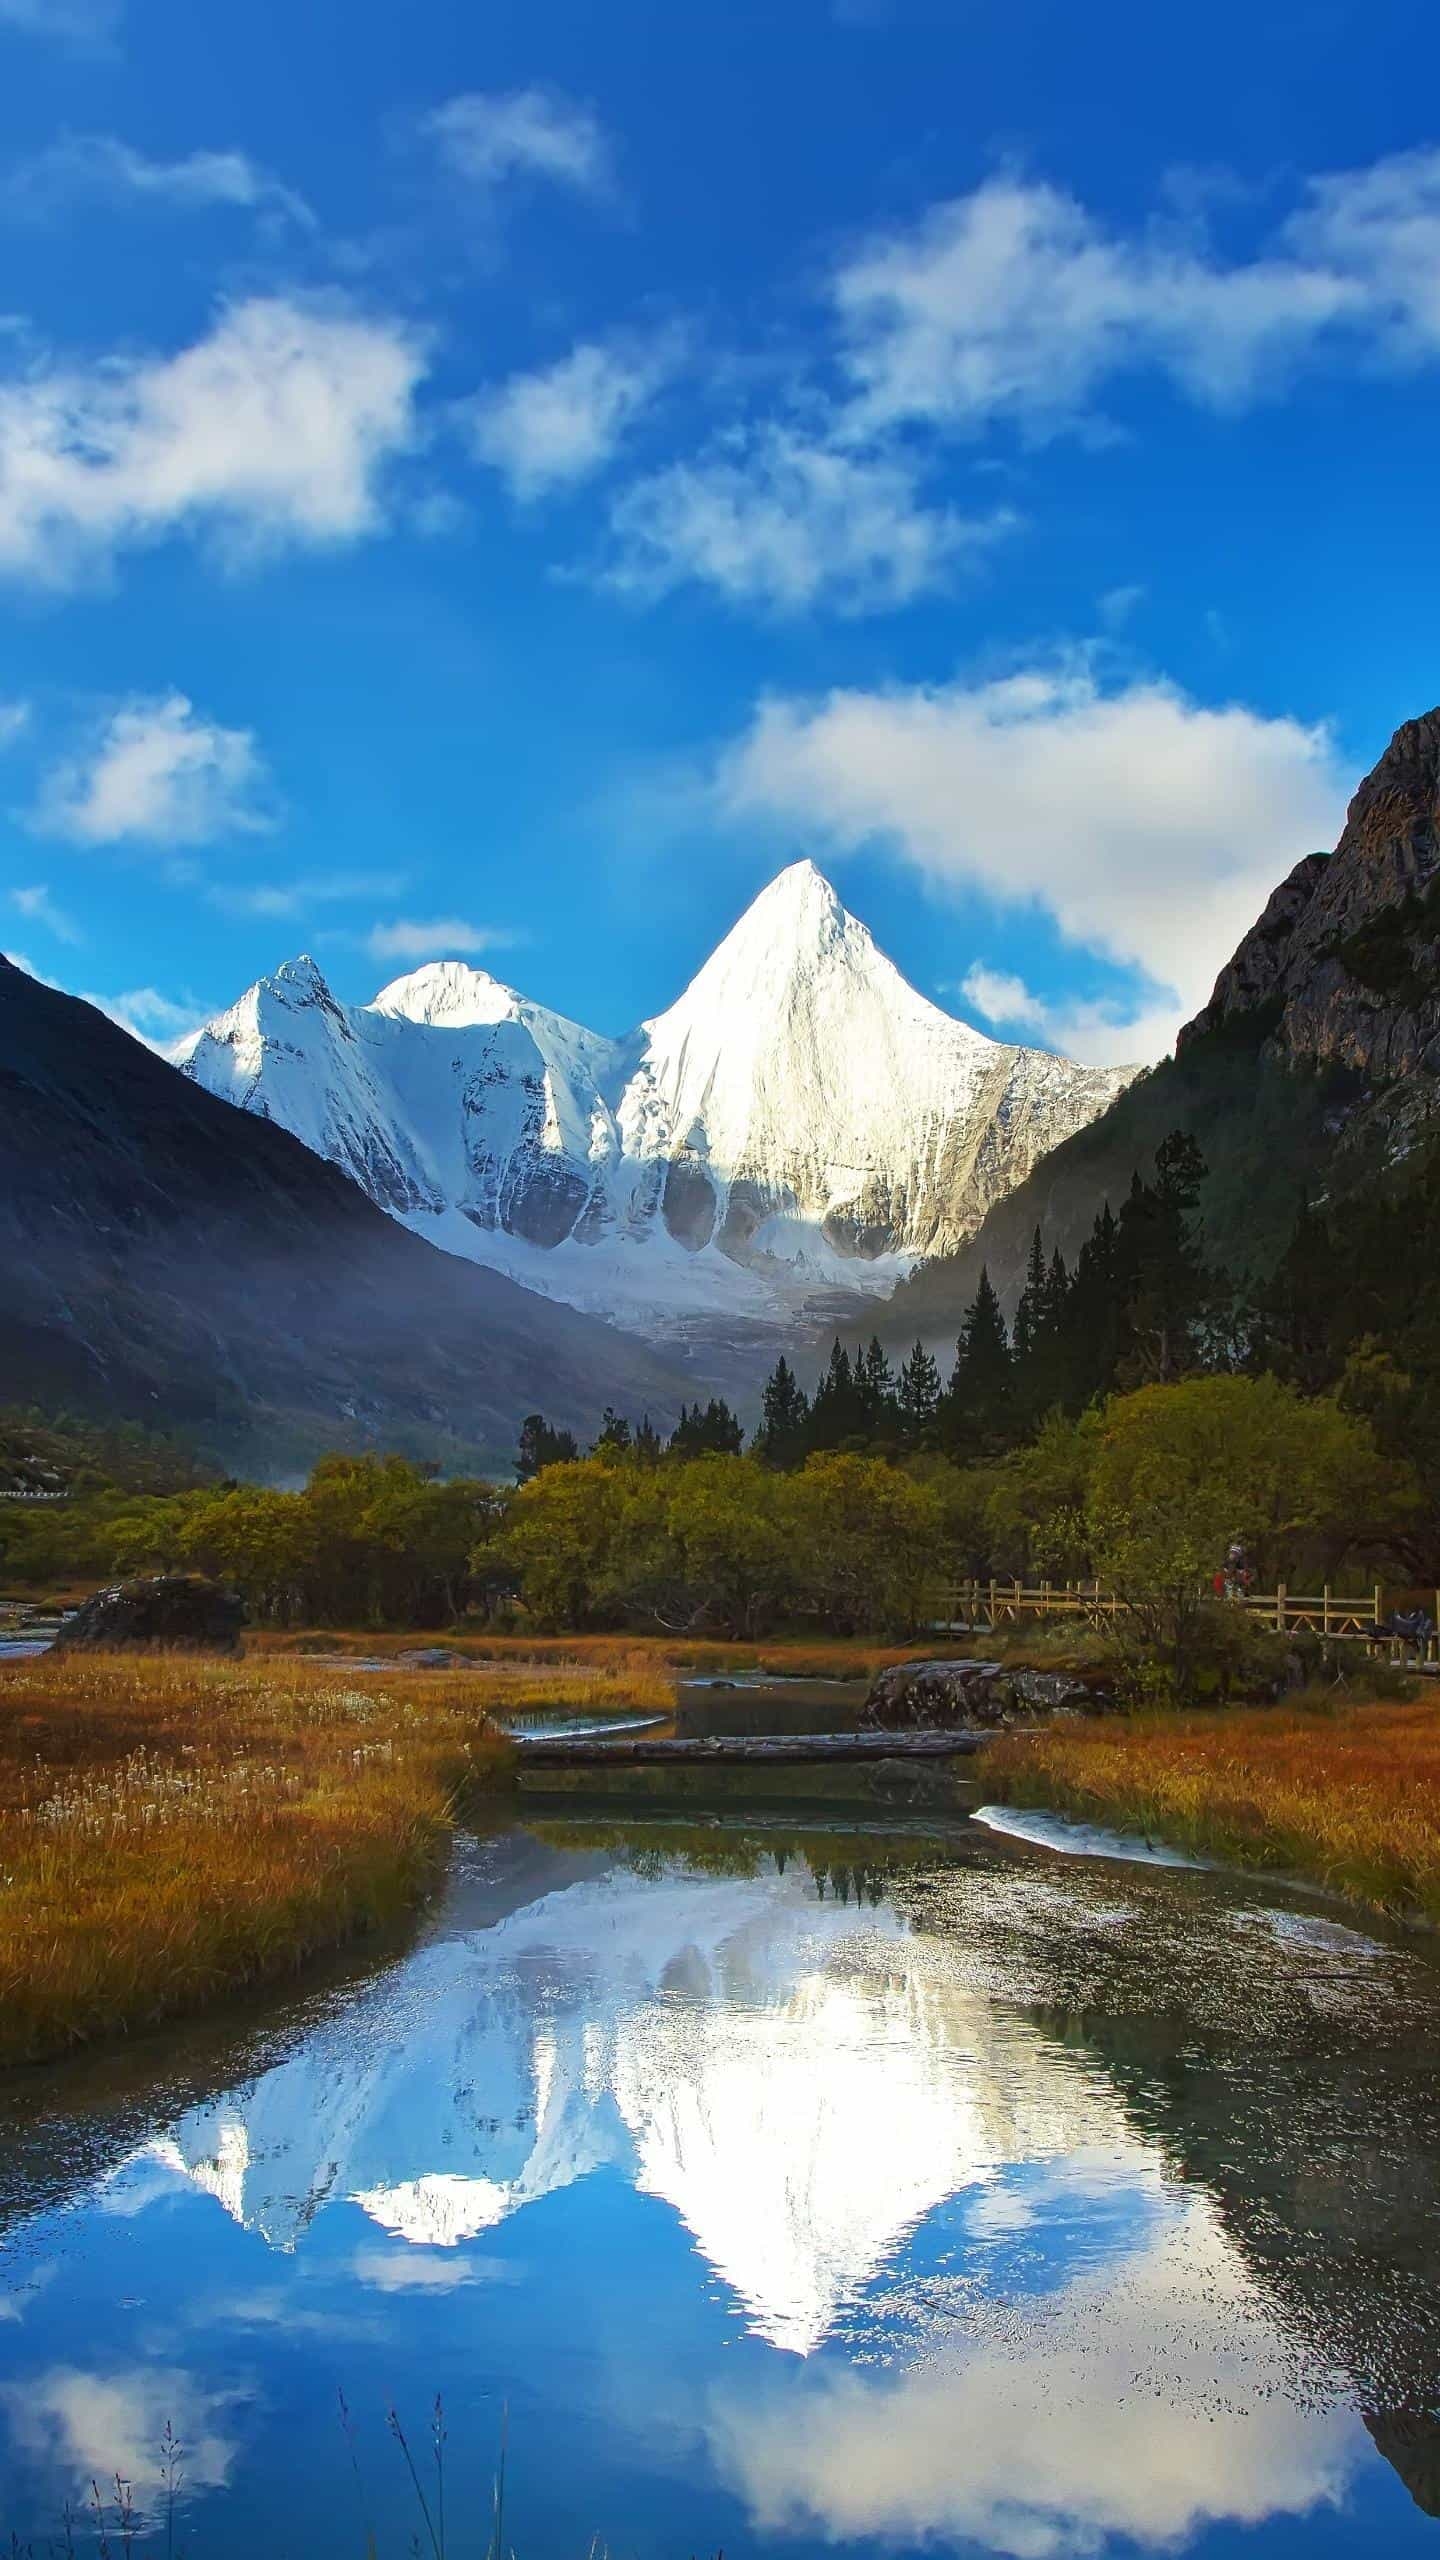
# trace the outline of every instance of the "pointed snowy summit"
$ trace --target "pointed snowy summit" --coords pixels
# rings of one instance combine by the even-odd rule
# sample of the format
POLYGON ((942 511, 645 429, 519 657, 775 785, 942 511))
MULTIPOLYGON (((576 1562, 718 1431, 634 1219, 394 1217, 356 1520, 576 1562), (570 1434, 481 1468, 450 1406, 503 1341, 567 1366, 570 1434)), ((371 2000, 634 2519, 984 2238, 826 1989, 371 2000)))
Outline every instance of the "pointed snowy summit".
POLYGON ((908 983, 810 859, 787 866, 759 893, 671 1006, 619 1041, 586 1030, 458 958, 436 960, 393 981, 368 1006, 339 1005, 310 959, 289 962, 188 1043, 184 1070, 231 1100, 274 1118, 357 1177, 381 1204, 448 1249, 494 1264, 551 1293, 621 1319, 789 1306, 815 1286, 883 1292, 920 1256, 957 1247, 1044 1153, 1103 1110, 1128 1078, 992 1040, 945 1012, 908 983))

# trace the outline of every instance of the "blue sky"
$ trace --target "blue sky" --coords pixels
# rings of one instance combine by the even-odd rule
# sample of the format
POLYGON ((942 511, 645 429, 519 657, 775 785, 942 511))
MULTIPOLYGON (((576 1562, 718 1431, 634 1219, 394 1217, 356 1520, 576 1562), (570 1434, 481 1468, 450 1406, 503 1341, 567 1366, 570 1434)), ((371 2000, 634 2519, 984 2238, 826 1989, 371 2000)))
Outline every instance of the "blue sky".
POLYGON ((1288 864, 1335 833, 1348 790, 1397 722, 1432 703, 1435 425, 1440 366, 1440 48, 1431 11, 1405 0, 1218 0, 1203 14, 1056 0, 487 0, 486 7, 358 0, 0 0, 0 945, 164 1037, 302 947, 354 998, 427 957, 466 952, 546 1001, 611 1031, 661 1007, 780 861, 813 853, 915 982, 982 1025, 1104 1059, 1157 1054, 1288 864))

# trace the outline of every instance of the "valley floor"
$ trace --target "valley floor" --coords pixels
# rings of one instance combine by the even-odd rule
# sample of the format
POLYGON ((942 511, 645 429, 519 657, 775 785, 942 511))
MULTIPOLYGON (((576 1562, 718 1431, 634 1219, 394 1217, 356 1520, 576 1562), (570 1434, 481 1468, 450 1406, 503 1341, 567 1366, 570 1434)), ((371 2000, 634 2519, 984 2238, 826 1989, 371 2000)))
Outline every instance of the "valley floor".
POLYGON ((1440 1701, 1343 1705, 1303 1699, 1287 1705, 1215 1712, 1150 1714, 1063 1723, 1033 1735, 1003 1735, 987 1748, 980 1763, 981 1785, 997 1801, 1045 1808, 1151 1836, 1230 1865, 1289 1872, 1416 1926, 1440 1926, 1440 1701))

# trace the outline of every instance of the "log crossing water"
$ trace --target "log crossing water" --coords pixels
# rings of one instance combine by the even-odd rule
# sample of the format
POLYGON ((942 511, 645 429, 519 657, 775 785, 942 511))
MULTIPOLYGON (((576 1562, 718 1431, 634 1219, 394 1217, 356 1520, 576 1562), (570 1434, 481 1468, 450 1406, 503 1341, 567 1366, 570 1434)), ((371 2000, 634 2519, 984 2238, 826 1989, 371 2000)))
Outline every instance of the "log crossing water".
POLYGON ((678 1765, 689 1766, 734 1763, 789 1765, 874 1761, 886 1759, 935 1760, 973 1755, 991 1735, 985 1731, 957 1730, 950 1731, 837 1733, 773 1736, 728 1735, 715 1737, 618 1740, 525 1737, 515 1742, 516 1757, 522 1767, 678 1765))

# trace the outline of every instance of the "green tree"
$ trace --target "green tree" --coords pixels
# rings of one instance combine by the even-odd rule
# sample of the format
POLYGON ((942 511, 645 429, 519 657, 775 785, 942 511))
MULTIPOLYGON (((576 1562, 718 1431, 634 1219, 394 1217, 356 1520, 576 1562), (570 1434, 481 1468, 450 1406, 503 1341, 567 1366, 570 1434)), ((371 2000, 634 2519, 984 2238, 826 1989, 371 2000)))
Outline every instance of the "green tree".
POLYGON ((897 1415, 901 1442, 907 1450, 920 1453, 936 1446, 942 1391, 940 1373, 934 1358, 922 1342, 918 1341, 900 1371, 897 1393, 897 1415))
POLYGON ((542 1414, 536 1413, 524 1418, 520 1430, 515 1469, 518 1482, 526 1482, 545 1466, 574 1460, 580 1455, 574 1434, 567 1431, 553 1429, 542 1414))
POLYGON ((943 1442, 951 1455, 961 1459, 1004 1449, 1014 1436, 1014 1383, 1013 1366, 1003 1315, 987 1269, 982 1268, 976 1292, 963 1321, 954 1370, 945 1395, 942 1417, 943 1442))
POLYGON ((770 1466, 787 1470, 801 1463, 810 1412, 809 1401, 783 1353, 765 1383, 762 1401, 762 1417, 756 1450, 770 1466))

